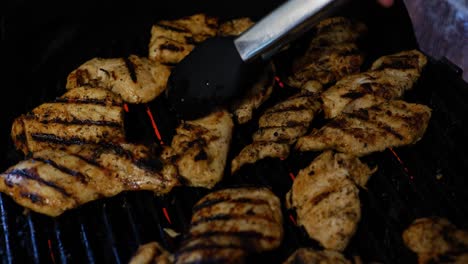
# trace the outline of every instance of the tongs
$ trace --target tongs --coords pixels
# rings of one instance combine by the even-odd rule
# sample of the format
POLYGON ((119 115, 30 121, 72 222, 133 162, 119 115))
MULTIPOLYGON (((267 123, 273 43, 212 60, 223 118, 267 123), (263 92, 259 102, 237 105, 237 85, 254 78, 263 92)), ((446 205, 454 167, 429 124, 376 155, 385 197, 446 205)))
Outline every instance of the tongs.
POLYGON ((166 93, 170 108, 179 119, 189 120, 201 117, 220 107, 226 107, 234 100, 243 94, 247 87, 256 80, 267 62, 283 47, 300 36, 321 20, 328 16, 346 2, 346 0, 289 0, 278 7, 239 36, 235 38, 231 37, 216 37, 208 39, 199 45, 174 68, 169 78, 166 93))

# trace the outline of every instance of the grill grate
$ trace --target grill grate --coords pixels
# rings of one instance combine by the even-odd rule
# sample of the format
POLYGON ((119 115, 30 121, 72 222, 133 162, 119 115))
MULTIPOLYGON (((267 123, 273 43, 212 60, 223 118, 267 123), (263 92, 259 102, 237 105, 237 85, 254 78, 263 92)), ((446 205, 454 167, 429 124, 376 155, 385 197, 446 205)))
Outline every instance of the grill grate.
MULTIPOLYGON (((408 101, 425 103, 434 110, 426 135, 416 145, 390 150, 363 158, 369 165, 378 165, 379 169, 371 178, 365 190, 361 190, 362 218, 357 231, 345 252, 349 257, 360 256, 364 262, 377 261, 385 263, 416 263, 416 258, 403 244, 401 233, 412 220, 420 216, 437 215, 448 217, 457 226, 468 228, 468 194, 465 190, 468 186, 466 174, 468 153, 464 146, 468 146, 468 105, 464 103, 468 97, 468 86, 444 62, 431 59, 416 88, 405 96, 408 101)), ((0 193, 0 255, 4 263, 126 263, 140 244, 156 240, 172 251, 177 247, 181 237, 171 238, 164 229, 169 228, 181 234, 188 229, 192 205, 209 190, 194 188, 176 188, 166 197, 156 197, 147 191, 123 193, 115 197, 92 202, 54 219, 31 212, 26 212, 6 195, 0 193)), ((193 13, 194 7, 187 6, 185 11, 180 11, 175 0, 165 6, 158 6, 159 14, 144 12, 129 23, 106 26, 118 28, 101 36, 102 28, 93 31, 93 27, 103 21, 97 18, 82 26, 77 22, 55 48, 48 49, 36 64, 23 62, 24 73, 13 75, 18 81, 16 98, 21 99, 24 92, 32 95, 6 112, 6 128, 1 131, 3 145, 8 147, 2 153, 1 168, 5 169, 21 159, 13 147, 8 134, 13 118, 64 92, 64 77, 81 62, 99 54, 105 57, 120 56, 139 51, 144 55, 149 36, 145 38, 153 21, 147 17, 166 17, 166 12, 178 17, 193 13), (66 59, 65 50, 77 51, 66 59), (21 78, 27 73, 32 76, 21 78)), ((362 19, 370 28, 368 48, 369 62, 380 55, 416 47, 405 9, 398 1, 395 8, 383 11, 372 5, 376 1, 369 1, 369 6, 349 9, 350 16, 362 19), (400 23, 396 26, 385 21, 400 23)), ((280 160, 267 159, 241 169, 239 175, 225 177, 221 186, 248 184, 270 186, 282 201, 299 169, 305 167, 318 153, 293 153, 288 159, 280 160)), ((127 135, 130 140, 152 145, 170 142, 175 124, 162 97, 146 105, 129 105, 126 114, 127 135), (148 109, 158 129, 156 134, 148 109)), ((258 261, 275 263, 284 259, 299 246, 319 246, 310 240, 302 229, 294 225, 294 215, 283 207, 285 235, 283 243, 277 251, 251 256, 252 262, 258 261)), ((237 6, 229 11, 218 4, 209 3, 214 14, 232 18, 247 15, 258 18, 276 5, 270 1, 268 5, 260 3, 247 14, 237 6)), ((235 128, 231 156, 239 152, 240 148, 249 141, 255 126, 253 122, 244 126, 235 128)), ((263 108, 291 92, 277 81, 274 95, 263 108)), ((67 32, 67 26, 57 29, 59 33, 67 32)))

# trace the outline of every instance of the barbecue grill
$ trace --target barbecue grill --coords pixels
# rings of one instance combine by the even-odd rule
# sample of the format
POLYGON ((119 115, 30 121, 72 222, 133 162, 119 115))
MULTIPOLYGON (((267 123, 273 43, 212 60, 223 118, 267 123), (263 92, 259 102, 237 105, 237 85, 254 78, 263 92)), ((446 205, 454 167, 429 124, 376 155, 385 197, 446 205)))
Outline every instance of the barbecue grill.
MULTIPOLYGON (((96 4, 81 1, 71 8, 63 6, 50 6, 34 1, 23 1, 11 5, 10 11, 2 16, 3 63, 4 102, 1 106, 1 135, 0 170, 5 170, 24 158, 15 150, 9 134, 13 119, 44 102, 51 101, 65 92, 66 75, 82 63, 94 57, 122 57, 131 54, 147 55, 151 24, 160 19, 171 19, 202 12, 225 19, 248 16, 256 21, 283 1, 210 1, 162 1, 152 3, 134 2, 121 5, 107 0, 96 4)), ((429 57, 428 64, 413 90, 404 95, 406 101, 426 104, 432 108, 432 117, 424 137, 415 145, 391 149, 361 158, 365 163, 378 166, 377 172, 371 177, 366 190, 361 190, 362 216, 358 229, 345 252, 347 257, 359 256, 364 262, 399 263, 416 263, 416 255, 404 246, 401 236, 403 230, 417 217, 436 215, 446 217, 460 228, 468 228, 468 177, 464 177, 468 169, 468 137, 468 85, 461 79, 461 71, 447 60, 429 57)), ((170 251, 176 250, 181 237, 171 235, 170 229, 181 234, 187 230, 193 204, 210 190, 199 188, 178 187, 165 197, 157 197, 145 191, 123 193, 114 197, 91 202, 73 210, 68 211, 55 219, 26 210, 4 194, 0 194, 0 255, 3 263, 127 263, 140 244, 156 240, 170 251)), ((410 21, 403 3, 399 1, 390 9, 381 8, 373 1, 355 1, 336 13, 361 20, 369 27, 369 34, 363 44, 368 57, 364 69, 378 56, 417 47, 410 21)), ((266 159, 243 168, 234 176, 227 175, 217 188, 242 185, 269 185, 283 202, 297 172, 311 162, 318 153, 293 153, 286 160, 266 159)), ((176 121, 168 112, 165 100, 162 96, 147 104, 127 105, 126 118, 127 135, 130 140, 157 147, 170 142, 176 121)), ((249 260, 276 263, 283 261, 297 248, 303 246, 319 247, 296 225, 293 213, 283 209, 285 237, 281 247, 274 251, 250 256, 249 260)), ((281 82, 281 69, 286 69, 291 53, 277 55, 278 74, 272 96, 258 112, 290 94, 292 90, 281 82)), ((251 123, 235 127, 229 161, 248 142, 257 122, 255 118, 251 123)), ((308 37, 304 36, 292 44, 290 52, 298 50, 308 37)), ((324 121, 319 118, 314 123, 318 126, 324 121)))

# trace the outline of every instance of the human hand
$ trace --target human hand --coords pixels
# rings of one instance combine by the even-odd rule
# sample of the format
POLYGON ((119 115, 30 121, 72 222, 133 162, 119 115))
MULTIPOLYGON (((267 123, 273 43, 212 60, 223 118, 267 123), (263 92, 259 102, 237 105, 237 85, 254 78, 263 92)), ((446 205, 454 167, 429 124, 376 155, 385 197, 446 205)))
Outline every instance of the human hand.
POLYGON ((387 8, 392 6, 394 2, 394 0, 377 0, 379 3, 380 4, 385 7, 387 7, 387 8))

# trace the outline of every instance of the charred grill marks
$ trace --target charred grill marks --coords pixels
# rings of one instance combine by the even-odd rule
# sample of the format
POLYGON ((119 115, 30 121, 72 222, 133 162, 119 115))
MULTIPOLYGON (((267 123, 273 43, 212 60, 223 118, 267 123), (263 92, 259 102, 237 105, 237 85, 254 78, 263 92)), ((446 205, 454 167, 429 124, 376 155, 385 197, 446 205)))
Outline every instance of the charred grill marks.
POLYGON ((123 105, 119 103, 114 101, 111 101, 111 102, 104 100, 100 99, 84 98, 57 98, 53 101, 56 103, 64 103, 83 104, 91 104, 105 106, 109 105, 109 103, 111 103, 110 106, 115 106, 120 107, 123 105))
POLYGON ((231 199, 227 197, 227 198, 212 199, 205 201, 204 202, 193 207, 192 212, 194 213, 204 208, 214 206, 212 205, 218 204, 223 202, 242 203, 252 204, 259 205, 267 205, 268 201, 263 200, 259 199, 243 198, 239 198, 231 199))
POLYGON ((269 236, 259 232, 253 231, 209 231, 198 234, 189 234, 187 239, 206 238, 220 236, 227 236, 236 237, 242 239, 258 239, 270 241, 275 241, 273 240, 279 239, 277 237, 269 236))
POLYGON ((35 134, 31 134, 31 136, 35 141, 42 142, 48 142, 56 144, 60 144, 68 146, 71 145, 80 145, 89 144, 92 142, 88 142, 80 138, 76 137, 72 137, 66 138, 60 137, 54 134, 42 133, 33 133, 35 134))
POLYGON ((59 170, 64 173, 77 178, 80 182, 85 183, 89 182, 88 181, 88 177, 81 173, 81 172, 73 170, 69 168, 62 166, 58 164, 54 161, 49 159, 45 159, 38 157, 32 159, 34 160, 48 164, 53 167, 59 170))
POLYGON ((187 29, 175 27, 170 25, 161 23, 162 22, 158 22, 154 24, 166 30, 171 31, 177 32, 180 33, 190 33, 190 31, 186 30, 187 29))
POLYGON ((88 119, 84 120, 79 119, 65 120, 57 118, 49 120, 41 120, 40 123, 45 124, 49 124, 54 123, 68 125, 88 125, 103 126, 119 128, 123 126, 120 123, 111 121, 103 120, 92 120, 88 119))
POLYGON ((36 171, 24 169, 14 169, 14 170, 7 172, 6 175, 7 175, 5 180, 8 180, 9 182, 8 186, 12 186, 12 182, 9 177, 19 177, 24 178, 35 181, 43 185, 45 185, 54 189, 60 193, 65 197, 70 198, 72 198, 72 195, 67 192, 63 187, 57 185, 56 183, 42 179, 37 173, 36 171))
POLYGON ((248 215, 250 211, 245 214, 241 215, 237 214, 219 214, 207 217, 204 217, 198 220, 191 223, 192 226, 195 226, 199 224, 207 222, 220 221, 224 221, 242 219, 260 219, 264 220, 268 222, 274 222, 274 219, 273 219, 267 215, 263 215, 256 214, 252 212, 252 215, 248 215))
POLYGON ((136 66, 129 58, 125 57, 124 58, 125 64, 127 68, 131 78, 134 83, 138 82, 137 81, 136 66))

